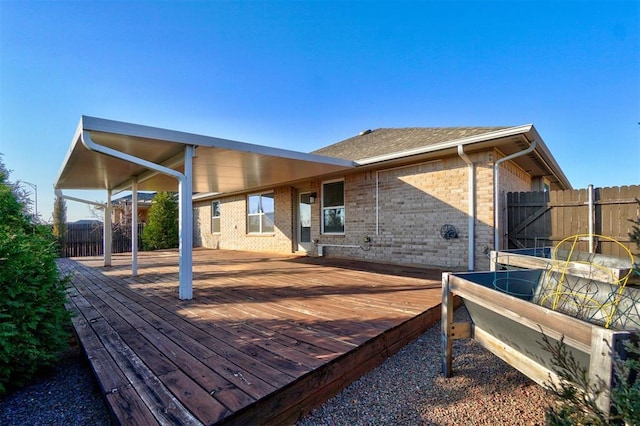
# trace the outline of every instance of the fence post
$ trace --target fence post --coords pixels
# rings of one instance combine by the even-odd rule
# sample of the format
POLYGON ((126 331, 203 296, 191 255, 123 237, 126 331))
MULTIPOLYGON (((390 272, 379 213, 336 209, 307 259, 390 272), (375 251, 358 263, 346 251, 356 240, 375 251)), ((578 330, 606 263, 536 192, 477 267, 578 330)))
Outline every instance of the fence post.
POLYGON ((589 244, 589 253, 594 254, 594 233, 595 219, 594 196, 594 186, 589 183, 587 193, 588 191, 588 222, 589 244))

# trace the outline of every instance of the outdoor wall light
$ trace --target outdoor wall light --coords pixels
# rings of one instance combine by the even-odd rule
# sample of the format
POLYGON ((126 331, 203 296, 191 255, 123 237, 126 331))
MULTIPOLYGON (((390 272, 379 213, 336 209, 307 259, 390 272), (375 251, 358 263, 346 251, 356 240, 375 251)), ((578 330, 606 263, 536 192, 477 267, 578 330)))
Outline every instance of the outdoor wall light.
POLYGON ((310 204, 314 204, 316 200, 317 196, 317 194, 318 193, 314 192, 309 195, 309 202, 310 204))

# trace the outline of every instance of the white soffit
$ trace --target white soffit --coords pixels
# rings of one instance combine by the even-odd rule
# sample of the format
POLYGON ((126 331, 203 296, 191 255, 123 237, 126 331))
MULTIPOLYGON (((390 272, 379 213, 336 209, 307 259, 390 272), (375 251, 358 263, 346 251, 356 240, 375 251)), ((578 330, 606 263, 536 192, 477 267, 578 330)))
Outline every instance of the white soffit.
POLYGON ((87 149, 82 143, 81 134, 86 131, 93 142, 133 156, 183 172, 183 152, 186 145, 196 146, 193 162, 193 191, 227 193, 277 185, 354 168, 354 163, 349 161, 211 137, 83 116, 54 186, 59 189, 127 189, 133 177, 139 177, 138 190, 173 191, 177 190, 177 179, 153 172, 143 167, 87 149))

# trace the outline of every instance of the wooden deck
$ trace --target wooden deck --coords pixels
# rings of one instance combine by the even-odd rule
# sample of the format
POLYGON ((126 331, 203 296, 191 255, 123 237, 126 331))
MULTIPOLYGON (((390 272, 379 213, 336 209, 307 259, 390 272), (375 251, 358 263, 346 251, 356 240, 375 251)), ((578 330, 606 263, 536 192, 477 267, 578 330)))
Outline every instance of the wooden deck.
POLYGON ((189 301, 178 300, 178 254, 174 251, 139 253, 139 276, 130 277, 130 255, 113 255, 113 267, 102 267, 102 258, 59 259, 61 271, 72 275, 68 308, 76 313, 73 324, 107 401, 116 419, 122 424, 185 424, 283 424, 292 423, 400 349, 440 319, 441 271, 299 257, 214 250, 194 250, 194 298, 189 301))

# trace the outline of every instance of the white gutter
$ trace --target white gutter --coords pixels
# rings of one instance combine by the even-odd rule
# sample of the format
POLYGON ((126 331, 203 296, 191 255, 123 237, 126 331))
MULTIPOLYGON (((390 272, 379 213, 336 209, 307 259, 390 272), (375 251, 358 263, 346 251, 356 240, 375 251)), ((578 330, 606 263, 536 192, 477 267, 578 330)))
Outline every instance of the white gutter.
POLYGON ((222 194, 221 192, 209 192, 205 193, 200 193, 196 194, 193 196, 193 200, 196 201, 202 200, 215 197, 216 196, 218 196, 222 194))
POLYGON ((475 271, 475 221, 476 217, 475 213, 476 209, 475 200, 476 196, 475 191, 475 165, 464 151, 464 145, 458 145, 458 154, 463 161, 467 164, 468 174, 468 227, 469 231, 468 244, 468 271, 475 271))
POLYGON ((180 207, 179 232, 179 298, 185 300, 193 299, 192 287, 192 224, 192 179, 191 172, 194 147, 190 145, 185 146, 185 173, 183 174, 174 170, 108 147, 95 143, 91 138, 89 131, 83 130, 80 133, 80 140, 86 149, 144 167, 175 178, 179 181, 179 203, 180 207))
POLYGON ((498 226, 499 218, 499 167, 502 163, 513 159, 520 156, 525 155, 535 150, 537 144, 537 140, 533 140, 528 148, 497 160, 494 164, 494 192, 493 196, 494 212, 494 250, 500 250, 499 243, 499 232, 501 227, 498 226))

